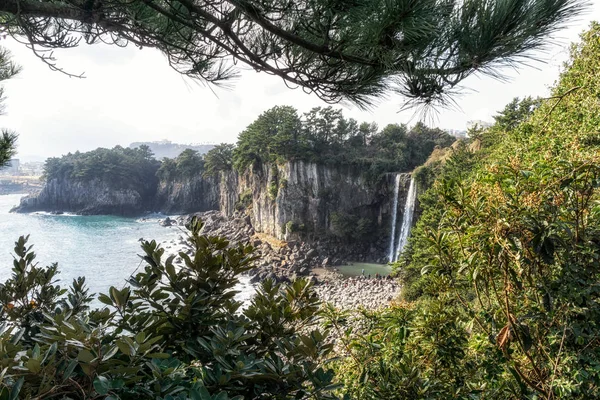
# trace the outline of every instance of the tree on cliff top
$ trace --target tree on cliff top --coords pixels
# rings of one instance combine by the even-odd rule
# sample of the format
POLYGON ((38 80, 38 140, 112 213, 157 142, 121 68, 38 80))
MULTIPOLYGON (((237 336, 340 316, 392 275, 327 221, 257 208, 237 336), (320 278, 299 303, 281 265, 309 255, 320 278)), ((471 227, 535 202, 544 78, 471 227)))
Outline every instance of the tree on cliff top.
POLYGON ((219 171, 227 171, 233 169, 233 156, 235 145, 227 143, 221 143, 206 153, 204 157, 205 163, 205 175, 210 176, 215 175, 219 171))
POLYGON ((303 88, 330 103, 345 99, 366 106, 384 94, 395 92, 405 96, 408 104, 437 104, 446 100, 445 95, 464 79, 476 72, 499 76, 498 67, 515 65, 531 55, 530 51, 541 47, 548 35, 556 30, 562 22, 578 14, 585 5, 585 0, 469 0, 459 1, 437 0, 268 0, 131 0, 0 0, 1 30, 33 48, 37 55, 54 69, 60 70, 51 55, 51 49, 76 47, 82 40, 88 43, 106 42, 123 46, 131 43, 137 46, 157 48, 166 55, 171 66, 183 74, 217 84, 235 75, 237 62, 280 77, 289 85, 303 88))

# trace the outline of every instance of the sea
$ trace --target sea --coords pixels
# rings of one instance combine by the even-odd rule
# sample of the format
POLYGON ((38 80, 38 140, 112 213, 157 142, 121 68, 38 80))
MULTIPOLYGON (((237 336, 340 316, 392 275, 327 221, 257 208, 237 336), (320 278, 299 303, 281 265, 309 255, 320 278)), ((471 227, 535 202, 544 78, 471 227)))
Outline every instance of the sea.
MULTIPOLYGON (((9 213, 10 209, 17 204, 24 195, 16 194, 0 195, 0 284, 10 278, 13 266, 15 241, 21 236, 29 235, 28 245, 33 245, 37 262, 42 266, 58 263, 60 286, 67 287, 75 277, 84 276, 91 293, 106 293, 111 286, 121 288, 126 285, 126 279, 139 268, 143 268, 141 257, 140 239, 155 240, 168 250, 177 251, 174 245, 184 233, 180 226, 162 227, 159 222, 166 215, 152 214, 143 217, 133 218, 100 215, 96 216, 84 216, 66 213, 58 215, 42 212, 25 214, 9 213)), ((236 298, 247 304, 255 290, 245 275, 236 289, 240 292, 236 298)), ((98 307, 101 303, 94 302, 98 307)))

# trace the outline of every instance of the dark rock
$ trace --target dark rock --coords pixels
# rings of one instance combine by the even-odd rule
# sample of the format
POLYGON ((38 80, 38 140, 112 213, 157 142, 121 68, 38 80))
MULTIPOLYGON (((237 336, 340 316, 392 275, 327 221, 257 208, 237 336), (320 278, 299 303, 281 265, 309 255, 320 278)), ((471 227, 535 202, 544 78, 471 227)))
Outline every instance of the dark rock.
POLYGON ((310 259, 316 257, 318 255, 318 251, 315 249, 310 249, 306 254, 306 259, 310 259))
POLYGON ((164 227, 169 227, 175 224, 176 221, 168 217, 163 220, 159 222, 160 225, 164 227))

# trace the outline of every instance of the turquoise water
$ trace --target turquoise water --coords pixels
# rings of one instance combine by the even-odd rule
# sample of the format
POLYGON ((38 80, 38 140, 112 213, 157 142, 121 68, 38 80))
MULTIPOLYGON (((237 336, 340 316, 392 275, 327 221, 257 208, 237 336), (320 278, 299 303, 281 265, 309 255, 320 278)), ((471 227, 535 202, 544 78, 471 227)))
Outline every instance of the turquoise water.
POLYGON ((140 219, 106 216, 51 215, 42 213, 24 214, 12 214, 8 211, 18 203, 22 195, 0 195, 0 282, 4 282, 11 274, 14 244, 20 235, 30 234, 29 244, 33 244, 38 260, 44 266, 56 261, 59 266, 61 285, 66 286, 77 276, 85 276, 91 293, 106 292, 110 286, 123 287, 126 278, 132 274, 140 264, 141 250, 138 239, 154 239, 163 243, 177 238, 181 234, 180 227, 160 227, 157 215, 145 221, 140 219))
POLYGON ((389 275, 391 271, 391 267, 386 264, 362 263, 357 262, 350 265, 336 267, 342 275, 347 276, 357 276, 362 275, 362 269, 366 270, 365 271, 365 276, 370 274, 372 278, 378 273, 381 275, 385 276, 389 275))

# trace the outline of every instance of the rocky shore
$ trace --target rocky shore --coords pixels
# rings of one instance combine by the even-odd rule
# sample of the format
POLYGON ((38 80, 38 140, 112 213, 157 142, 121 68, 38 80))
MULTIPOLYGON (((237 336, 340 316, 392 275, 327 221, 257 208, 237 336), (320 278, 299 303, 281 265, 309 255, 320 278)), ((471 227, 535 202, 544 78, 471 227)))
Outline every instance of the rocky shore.
POLYGON ((322 279, 315 285, 315 289, 322 301, 330 303, 335 307, 339 309, 355 309, 359 308, 374 309, 385 307, 400 294, 400 286, 396 280, 392 279, 382 278, 378 279, 374 278, 369 279, 364 277, 340 278, 331 280, 327 279, 322 279))
MULTIPOLYGON (((238 212, 230 219, 216 210, 178 217, 176 219, 166 218, 160 222, 163 226, 184 225, 194 215, 202 219, 204 224, 203 233, 213 236, 223 236, 229 239, 232 246, 249 243, 253 245, 258 253, 257 268, 252 270, 249 277, 243 279, 242 295, 239 300, 248 300, 252 293, 252 286, 265 279, 273 279, 278 282, 288 282, 299 276, 307 277, 315 283, 315 289, 323 301, 331 303, 338 309, 353 309, 363 307, 369 309, 377 309, 385 306, 399 294, 400 286, 396 280, 385 277, 379 279, 362 277, 346 278, 336 271, 335 266, 344 264, 346 260, 330 256, 326 246, 312 245, 306 242, 288 241, 280 241, 268 235, 255 232, 247 215, 238 212)), ((176 252, 183 247, 184 239, 182 235, 178 239, 164 244, 168 252, 176 252)))

